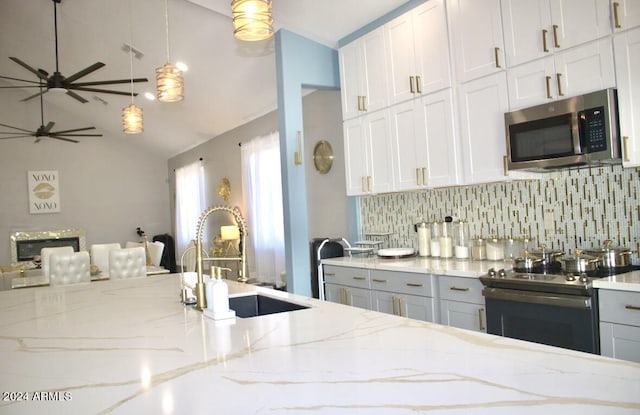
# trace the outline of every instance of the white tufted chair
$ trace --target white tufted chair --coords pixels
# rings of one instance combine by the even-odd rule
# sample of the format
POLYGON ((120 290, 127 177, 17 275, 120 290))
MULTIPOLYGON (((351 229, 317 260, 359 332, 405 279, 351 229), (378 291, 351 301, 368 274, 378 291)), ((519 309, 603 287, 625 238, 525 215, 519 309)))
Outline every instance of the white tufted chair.
POLYGON ((72 254, 74 251, 73 247, 69 246, 63 246, 65 247, 60 247, 42 248, 40 253, 41 257, 41 261, 42 273, 45 277, 50 278, 50 265, 49 263, 51 254, 72 254))
POLYGON ((90 276, 90 259, 88 251, 79 251, 81 252, 63 253, 53 253, 49 258, 49 264, 50 270, 49 281, 50 285, 59 285, 81 283, 91 281, 90 276))
POLYGON ((95 244, 91 245, 90 251, 91 259, 91 264, 96 266, 104 273, 109 275, 109 252, 114 249, 121 249, 120 243, 107 243, 105 244, 95 244))
POLYGON ((109 275, 111 279, 138 277, 146 277, 146 255, 144 247, 134 247, 132 248, 114 249, 109 252, 109 275))

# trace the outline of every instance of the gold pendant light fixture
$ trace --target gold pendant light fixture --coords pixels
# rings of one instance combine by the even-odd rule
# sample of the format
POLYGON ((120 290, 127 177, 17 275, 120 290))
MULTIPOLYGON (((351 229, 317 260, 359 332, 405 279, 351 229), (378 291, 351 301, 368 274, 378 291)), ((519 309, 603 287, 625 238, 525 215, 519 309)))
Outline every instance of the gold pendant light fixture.
POLYGON ((232 12, 232 17, 235 38, 242 41, 259 41, 269 39, 273 36, 272 4, 271 0, 233 0, 231 4, 232 12))
POLYGON ((156 77, 157 99, 162 102, 177 102, 182 101, 184 97, 183 86, 183 77, 182 72, 170 62, 169 43, 169 29, 168 6, 168 0, 165 0, 165 13, 166 35, 166 42, 167 62, 163 66, 156 69, 156 77))
POLYGON ((131 104, 122 110, 122 120, 123 132, 127 134, 138 134, 143 132, 143 122, 142 109, 138 107, 134 104, 133 75, 133 47, 132 14, 132 0, 130 0, 130 19, 129 21, 130 37, 131 44, 129 46, 130 63, 131 83, 131 104))

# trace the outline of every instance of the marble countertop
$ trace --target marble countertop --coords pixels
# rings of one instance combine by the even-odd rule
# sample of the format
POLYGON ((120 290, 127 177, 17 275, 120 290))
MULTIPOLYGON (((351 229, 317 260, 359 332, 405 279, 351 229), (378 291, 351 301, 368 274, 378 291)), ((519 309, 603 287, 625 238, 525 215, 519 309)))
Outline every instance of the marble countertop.
POLYGON ((396 271, 422 273, 427 273, 465 277, 476 278, 487 273, 490 268, 507 270, 512 269, 513 265, 511 261, 477 261, 467 260, 445 259, 415 256, 401 259, 394 259, 380 258, 376 256, 350 256, 342 257, 322 259, 323 264, 363 268, 396 271))
POLYGON ((236 283, 229 283, 233 296, 255 291, 309 305, 309 309, 252 318, 217 321, 206 318, 202 313, 179 302, 179 275, 171 274, 162 276, 0 292, 0 381, 3 393, 0 411, 15 414, 110 414, 292 414, 311 413, 334 414, 413 414, 420 411, 435 414, 554 414, 581 413, 640 414, 640 364, 453 328, 236 283))
POLYGON ((633 271, 628 273, 598 279, 593 281, 593 288, 606 289, 628 291, 640 292, 640 271, 633 271))

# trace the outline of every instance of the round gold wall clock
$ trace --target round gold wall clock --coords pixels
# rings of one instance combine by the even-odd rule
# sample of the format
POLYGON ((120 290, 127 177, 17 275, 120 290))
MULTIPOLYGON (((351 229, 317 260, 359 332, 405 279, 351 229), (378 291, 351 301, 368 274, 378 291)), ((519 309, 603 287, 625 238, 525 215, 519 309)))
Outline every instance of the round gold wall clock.
POLYGON ((325 174, 330 171, 333 163, 333 151, 330 143, 324 140, 321 140, 316 143, 313 153, 313 158, 315 167, 318 172, 322 174, 325 174))

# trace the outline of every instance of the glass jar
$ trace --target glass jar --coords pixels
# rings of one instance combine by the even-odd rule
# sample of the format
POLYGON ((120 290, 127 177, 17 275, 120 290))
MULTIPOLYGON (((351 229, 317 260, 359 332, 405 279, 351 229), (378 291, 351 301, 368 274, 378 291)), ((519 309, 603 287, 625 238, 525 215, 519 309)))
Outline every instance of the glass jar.
POLYGON ((442 225, 444 223, 435 221, 431 223, 431 232, 430 255, 433 257, 440 257, 440 240, 442 225))
POLYGON ((468 223, 464 221, 461 221, 456 224, 455 235, 455 241, 454 254, 457 259, 468 259, 470 256, 470 251, 469 228, 468 223))
POLYGON ((523 256, 524 248, 524 240, 522 239, 509 238, 505 240, 504 251, 504 259, 511 259, 518 258, 523 256))
POLYGON ((429 224, 423 220, 417 224, 418 242, 418 255, 423 257, 430 256, 431 234, 429 224))
POLYGON ((495 261, 504 260, 504 240, 495 238, 492 238, 487 241, 486 245, 487 259, 495 261))
POLYGON ((487 260, 487 253, 486 240, 480 238, 472 240, 471 249, 472 260, 487 260))
POLYGON ((453 235, 452 222, 443 222, 442 224, 440 240, 440 258, 449 258, 453 257, 453 235))

